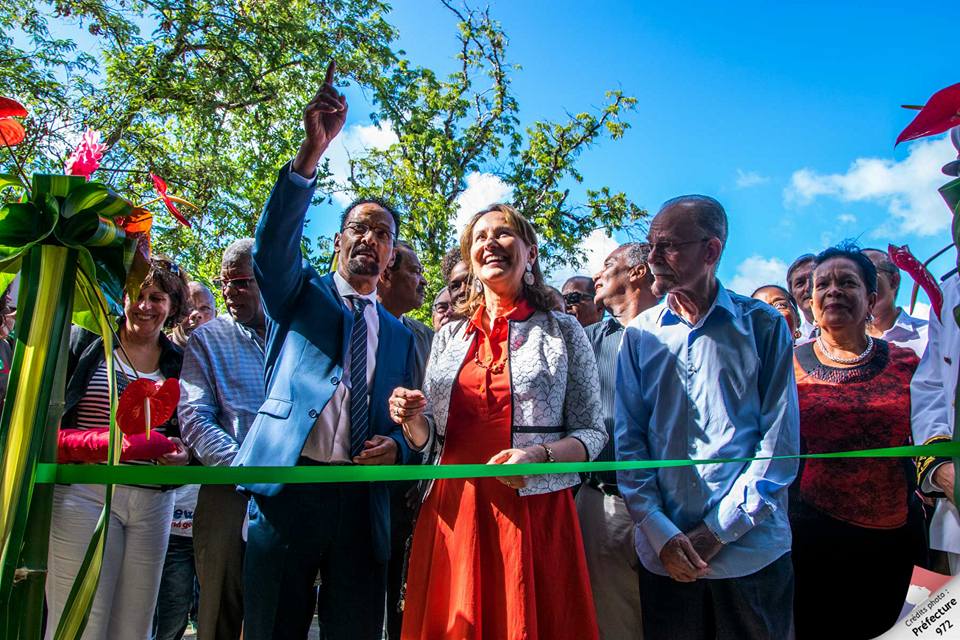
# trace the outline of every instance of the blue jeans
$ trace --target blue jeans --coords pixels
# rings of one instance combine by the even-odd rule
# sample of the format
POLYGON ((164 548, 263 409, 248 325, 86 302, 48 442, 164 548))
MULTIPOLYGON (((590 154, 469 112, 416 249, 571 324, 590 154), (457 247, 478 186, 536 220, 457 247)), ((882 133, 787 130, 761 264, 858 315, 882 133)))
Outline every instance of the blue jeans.
POLYGON ((165 559, 154 619, 154 640, 181 640, 187 626, 189 614, 194 601, 194 589, 195 575, 193 545, 192 537, 171 534, 165 559))

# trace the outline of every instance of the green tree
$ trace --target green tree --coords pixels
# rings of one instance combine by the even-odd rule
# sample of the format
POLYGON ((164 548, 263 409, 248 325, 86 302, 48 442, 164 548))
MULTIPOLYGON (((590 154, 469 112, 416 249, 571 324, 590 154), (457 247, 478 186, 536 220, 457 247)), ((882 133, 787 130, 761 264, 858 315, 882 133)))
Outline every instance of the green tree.
POLYGON ((605 186, 585 189, 585 199, 578 203, 570 195, 568 184, 584 182, 576 164, 581 153, 602 138, 621 139, 629 125, 621 117, 635 106, 637 100, 618 91, 607 92, 605 105, 597 112, 572 113, 566 122, 537 121, 521 130, 518 102, 510 90, 510 74, 520 68, 507 62, 508 37, 489 11, 456 7, 446 0, 442 3, 457 17, 458 69, 446 79, 401 57, 395 60, 384 82, 376 85, 374 122, 395 132, 399 140, 386 149, 372 149, 351 158, 349 175, 343 188, 363 196, 391 194, 408 214, 402 234, 415 246, 431 273, 431 293, 439 289, 437 271, 443 253, 456 242, 451 222, 457 215, 457 198, 466 190, 466 177, 473 171, 491 172, 512 188, 512 203, 535 225, 542 240, 541 253, 547 268, 563 263, 582 264, 582 240, 594 230, 638 229, 648 214, 622 193, 605 186))
MULTIPOLYGON (((490 171, 512 187, 514 203, 539 228, 547 265, 581 260, 581 240, 594 229, 614 230, 636 226, 647 214, 624 194, 603 186, 585 189, 585 197, 570 197, 570 188, 584 180, 576 165, 581 153, 602 138, 619 139, 629 125, 621 118, 637 101, 615 90, 598 111, 571 114, 566 122, 538 121, 522 129, 509 77, 518 68, 507 61, 507 36, 489 13, 442 2, 457 17, 458 70, 446 78, 412 62, 393 46, 396 32, 387 20, 389 5, 377 0, 110 0, 8 0, 0 6, 0 77, 6 94, 24 101, 30 111, 28 140, 15 150, 23 164, 58 171, 81 124, 100 130, 110 147, 104 166, 118 192, 151 198, 148 169, 166 178, 172 192, 196 203, 200 209, 187 211, 194 228, 175 227, 168 216, 156 220, 154 249, 171 255, 193 273, 208 278, 215 274, 222 249, 237 236, 251 235, 282 160, 294 156, 302 134, 298 125, 302 110, 323 78, 326 60, 336 58, 343 82, 355 82, 369 91, 374 107, 371 120, 396 132, 399 141, 388 148, 363 151, 350 159, 349 178, 339 183, 323 172, 317 202, 333 191, 346 190, 361 196, 389 194, 410 214, 404 234, 422 254, 423 262, 435 270, 445 249, 454 243, 452 223, 470 172, 490 171)), ((330 244, 305 247, 316 263, 323 263, 330 244)))
POLYGON ((110 147, 103 169, 112 173, 109 182, 122 193, 151 198, 148 170, 165 177, 172 192, 196 203, 200 209, 187 211, 193 228, 175 227, 169 217, 158 218, 154 233, 154 248, 177 258, 192 272, 208 278, 217 270, 221 250, 234 238, 251 235, 282 160, 293 156, 299 144, 298 122, 304 106, 323 79, 327 59, 335 58, 345 76, 363 85, 376 84, 395 57, 391 45, 396 33, 384 18, 390 7, 377 0, 334 0, 317 3, 302 0, 64 0, 54 3, 9 0, 0 7, 0 77, 6 94, 24 101, 31 113, 27 127, 32 137, 15 151, 23 162, 37 168, 59 170, 69 150, 65 134, 78 131, 81 123, 99 130, 110 147), (78 27, 87 31, 82 40, 54 35, 67 30, 76 35, 78 27))

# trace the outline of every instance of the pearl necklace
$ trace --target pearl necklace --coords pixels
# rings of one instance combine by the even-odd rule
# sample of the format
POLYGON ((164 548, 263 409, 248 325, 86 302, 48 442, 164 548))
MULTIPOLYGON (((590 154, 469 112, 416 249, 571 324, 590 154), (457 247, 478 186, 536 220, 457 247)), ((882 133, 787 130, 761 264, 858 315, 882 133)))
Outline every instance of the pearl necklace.
POLYGON ((867 344, 866 349, 858 355, 852 358, 843 358, 832 355, 828 350, 823 340, 822 335, 818 335, 817 342, 821 352, 827 358, 835 363, 844 364, 858 364, 867 358, 870 354, 874 346, 874 339, 870 336, 866 334, 867 344))

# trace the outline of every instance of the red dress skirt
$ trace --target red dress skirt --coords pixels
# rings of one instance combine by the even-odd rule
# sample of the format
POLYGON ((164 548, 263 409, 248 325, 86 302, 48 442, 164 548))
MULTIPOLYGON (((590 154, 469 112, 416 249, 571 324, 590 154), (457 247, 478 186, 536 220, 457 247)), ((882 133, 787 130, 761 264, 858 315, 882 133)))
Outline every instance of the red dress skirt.
MULTIPOLYGON (((589 640, 599 637, 578 520, 571 490, 523 497, 494 478, 439 480, 434 484, 417 520, 408 570, 402 638, 410 640, 461 639, 532 640, 589 640)), ((491 364, 504 361, 508 318, 529 316, 531 310, 523 303, 514 312, 496 320, 488 337, 476 321, 470 329, 477 334, 452 392, 447 430, 441 464, 484 463, 497 453, 511 447, 511 411, 509 367, 491 364)))

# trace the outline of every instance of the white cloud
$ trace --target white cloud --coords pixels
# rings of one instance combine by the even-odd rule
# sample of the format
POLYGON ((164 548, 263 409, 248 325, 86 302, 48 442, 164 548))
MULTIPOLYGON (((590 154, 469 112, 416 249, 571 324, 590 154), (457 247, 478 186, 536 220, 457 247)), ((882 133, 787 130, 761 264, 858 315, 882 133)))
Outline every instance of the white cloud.
POLYGON ((822 196, 833 198, 843 202, 871 202, 885 207, 898 227, 898 233, 911 233, 923 236, 935 234, 949 228, 951 217, 937 190, 947 179, 939 170, 945 161, 954 157, 956 153, 948 138, 944 137, 911 143, 907 158, 901 161, 884 158, 857 158, 843 174, 822 174, 808 168, 796 170, 784 192, 784 202, 805 205, 822 196))
POLYGON ((620 245, 614 238, 608 236, 604 230, 598 229, 591 232, 582 242, 585 258, 584 266, 578 269, 570 265, 566 265, 560 268, 553 269, 547 279, 548 283, 559 289, 568 278, 577 275, 587 275, 591 277, 600 270, 606 257, 620 245))
POLYGON ((783 286, 788 265, 778 258, 765 258, 759 255, 753 255, 746 259, 737 266, 736 272, 730 282, 725 284, 726 287, 742 295, 750 296, 757 287, 768 284, 775 284, 783 286))
POLYGON ((488 173, 472 172, 466 176, 466 189, 457 197, 456 201, 458 212, 453 224, 457 238, 470 219, 474 214, 492 204, 500 202, 509 202, 512 198, 512 187, 501 180, 498 176, 488 173))
POLYGON ((744 171, 738 168, 737 170, 736 187, 740 189, 748 188, 769 182, 770 178, 762 175, 755 171, 744 171))
MULTIPOLYGON (((398 138, 388 122, 385 126, 371 124, 367 125, 352 125, 341 132, 329 147, 325 155, 329 162, 329 168, 338 184, 346 184, 349 173, 349 157, 361 154, 368 149, 385 149, 398 142, 398 138)), ((355 197, 352 192, 346 191, 332 194, 334 200, 341 205, 348 205, 355 197)))
POLYGON ((838 216, 837 220, 842 224, 854 224, 857 222, 857 218, 854 214, 848 213, 843 213, 838 216))

